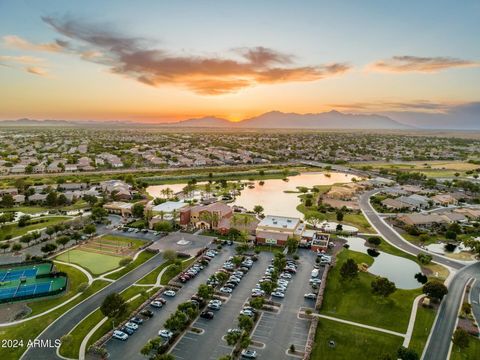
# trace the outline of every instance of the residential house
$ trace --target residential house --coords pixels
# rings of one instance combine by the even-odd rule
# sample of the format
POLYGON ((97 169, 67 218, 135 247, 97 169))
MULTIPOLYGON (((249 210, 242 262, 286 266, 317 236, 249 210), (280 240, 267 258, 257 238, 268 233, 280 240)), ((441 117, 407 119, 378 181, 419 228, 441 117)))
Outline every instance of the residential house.
POLYGON ((458 200, 456 198, 449 194, 437 194, 431 198, 435 205, 445 206, 452 205, 456 205, 458 204, 458 200))

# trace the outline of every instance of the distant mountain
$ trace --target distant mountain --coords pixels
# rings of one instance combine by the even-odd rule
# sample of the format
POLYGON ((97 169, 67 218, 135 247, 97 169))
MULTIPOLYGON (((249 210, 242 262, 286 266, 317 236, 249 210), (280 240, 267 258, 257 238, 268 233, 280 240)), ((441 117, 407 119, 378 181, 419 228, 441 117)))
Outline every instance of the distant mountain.
POLYGON ((62 120, 36 120, 25 118, 21 118, 23 119, 12 120, 8 120, 0 121, 0 126, 74 126, 77 125, 73 122, 62 120))
POLYGON ((198 118, 179 121, 180 122, 162 124, 162 125, 173 126, 198 127, 231 127, 235 124, 225 119, 214 117, 201 117, 203 118, 198 118))
POLYGON ((412 127, 393 120, 387 116, 372 114, 347 114, 333 110, 329 112, 308 114, 286 113, 275 111, 269 112, 253 118, 247 119, 239 123, 239 126, 246 128, 282 128, 335 129, 411 129, 412 127))

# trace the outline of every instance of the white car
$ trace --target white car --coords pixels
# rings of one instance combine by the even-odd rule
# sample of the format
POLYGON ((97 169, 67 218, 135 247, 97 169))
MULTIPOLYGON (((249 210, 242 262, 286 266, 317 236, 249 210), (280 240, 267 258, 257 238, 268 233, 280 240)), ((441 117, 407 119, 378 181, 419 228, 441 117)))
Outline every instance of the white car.
POLYGON ((243 309, 240 313, 242 315, 248 316, 249 317, 253 317, 254 315, 254 314, 251 310, 247 309, 243 309))
POLYGON ((128 339, 128 335, 125 333, 121 331, 117 330, 116 329, 113 333, 112 337, 117 339, 122 340, 124 341, 128 339))
POLYGON ((241 352, 241 356, 245 358, 255 359, 257 356, 257 352, 254 350, 248 350, 246 349, 241 352))
POLYGON ((170 331, 165 329, 161 330, 159 330, 158 335, 163 338, 168 339, 170 339, 173 335, 174 334, 170 331))
POLYGON ((322 280, 321 282, 321 279, 315 278, 311 278, 309 282, 311 284, 321 284, 322 280))
POLYGON ((272 292, 271 296, 280 298, 284 298, 285 296, 285 294, 281 292, 272 292))
POLYGON ((172 290, 168 290, 163 293, 165 296, 174 297, 176 294, 176 292, 172 290))
POLYGON ((221 306, 222 306, 222 302, 221 300, 213 299, 214 300, 210 300, 209 303, 210 304, 221 306))
POLYGON ((133 330, 137 330, 139 326, 136 324, 132 322, 128 322, 125 324, 125 328, 126 327, 133 330))
POLYGON ((292 275, 288 273, 281 273, 280 276, 281 278, 286 279, 291 279, 292 277, 292 275))
POLYGON ((286 287, 279 286, 277 287, 272 291, 275 292, 280 292, 284 293, 287 290, 286 287))
POLYGON ((233 289, 232 291, 232 288, 227 287, 223 287, 218 290, 222 293, 228 294, 232 293, 233 289))
POLYGON ((312 293, 306 293, 304 296, 304 298, 309 299, 315 300, 316 298, 316 294, 312 293))
POLYGON ((153 307, 158 308, 162 308, 163 306, 163 304, 159 301, 155 301, 157 300, 153 301, 149 304, 153 307))

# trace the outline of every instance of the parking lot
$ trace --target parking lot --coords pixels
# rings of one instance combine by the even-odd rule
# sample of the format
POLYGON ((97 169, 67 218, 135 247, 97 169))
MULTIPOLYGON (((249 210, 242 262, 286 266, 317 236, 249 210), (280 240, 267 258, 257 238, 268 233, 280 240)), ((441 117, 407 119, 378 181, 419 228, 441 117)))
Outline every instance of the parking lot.
POLYGON ((186 333, 171 352, 177 359, 196 359, 200 360, 207 359, 215 360, 222 356, 230 353, 232 349, 222 338, 226 334, 228 329, 237 327, 237 318, 246 300, 250 297, 252 289, 258 281, 263 275, 266 267, 269 265, 273 255, 265 252, 259 255, 259 259, 253 265, 249 272, 243 277, 241 282, 233 291, 228 300, 224 303, 219 311, 215 311, 215 316, 213 320, 208 320, 200 318, 195 322, 193 326, 204 330, 202 335, 195 334, 191 332, 186 333))
MULTIPOLYGON (((279 314, 264 311, 252 335, 252 340, 264 344, 264 347, 253 347, 257 352, 259 359, 284 359, 291 358, 286 352, 289 348, 291 344, 294 344, 297 351, 304 352, 309 326, 309 321, 297 318, 298 311, 302 307, 314 307, 314 300, 305 299, 303 294, 313 292, 309 282, 310 276, 315 264, 315 255, 307 250, 299 249, 300 258, 298 262, 298 266, 297 273, 293 276, 283 299, 279 298, 272 299, 282 305, 279 314)), ((321 267, 319 277, 324 273, 321 267)))
POLYGON ((201 272, 194 278, 187 283, 173 298, 164 296, 168 303, 161 309, 148 308, 155 313, 154 317, 145 321, 133 335, 129 337, 127 341, 122 341, 114 339, 110 339, 105 346, 110 355, 111 359, 132 359, 145 360, 144 356, 140 354, 140 351, 147 341, 158 336, 158 331, 163 328, 164 323, 173 311, 174 312, 179 304, 188 300, 195 294, 197 289, 200 284, 205 283, 209 276, 222 266, 225 260, 234 253, 233 247, 226 246, 210 263, 210 265, 201 272))

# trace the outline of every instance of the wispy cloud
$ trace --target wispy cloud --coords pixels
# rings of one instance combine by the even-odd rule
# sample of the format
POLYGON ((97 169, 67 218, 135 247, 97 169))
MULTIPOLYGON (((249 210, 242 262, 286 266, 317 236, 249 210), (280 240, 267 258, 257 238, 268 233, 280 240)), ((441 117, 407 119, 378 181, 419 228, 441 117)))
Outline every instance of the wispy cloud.
POLYGON ((41 58, 30 56, 16 56, 4 55, 0 55, 0 63, 6 64, 7 63, 28 64, 35 64, 44 62, 45 60, 41 58))
POLYGON ((40 76, 46 76, 48 75, 48 71, 44 68, 43 68, 36 66, 31 66, 26 68, 26 71, 29 73, 40 76))
POLYGON ((448 111, 459 104, 448 102, 437 102, 425 100, 399 101, 382 101, 344 103, 340 103, 328 104, 328 106, 336 109, 352 111, 359 111, 363 112, 368 111, 372 112, 395 111, 414 111, 430 113, 443 113, 448 111))
POLYGON ((467 60, 449 57, 423 57, 411 56, 405 55, 407 56, 395 56, 389 59, 381 60, 368 65, 367 67, 367 71, 372 71, 394 73, 421 72, 428 73, 432 73, 451 68, 457 68, 476 67, 480 66, 480 62, 476 62, 467 60))
POLYGON ((40 51, 57 52, 61 52, 66 44, 62 44, 62 42, 58 41, 50 43, 44 43, 36 44, 31 42, 16 35, 7 35, 2 38, 4 43, 7 47, 12 48, 31 51, 40 51))
POLYGON ((232 53, 238 57, 226 58, 218 56, 176 55, 154 46, 153 42, 143 38, 127 36, 106 26, 100 26, 69 18, 44 17, 43 21, 50 25, 60 34, 70 39, 74 44, 68 43, 62 44, 71 52, 77 53, 84 59, 109 66, 113 73, 123 75, 149 85, 158 86, 165 84, 180 86, 199 94, 208 95, 216 95, 234 92, 260 84, 282 83, 302 81, 314 81, 344 73, 350 69, 350 65, 342 63, 327 64, 312 66, 296 66, 293 61, 294 56, 264 47, 245 48, 235 49, 232 53))

